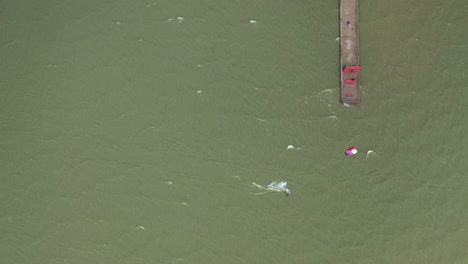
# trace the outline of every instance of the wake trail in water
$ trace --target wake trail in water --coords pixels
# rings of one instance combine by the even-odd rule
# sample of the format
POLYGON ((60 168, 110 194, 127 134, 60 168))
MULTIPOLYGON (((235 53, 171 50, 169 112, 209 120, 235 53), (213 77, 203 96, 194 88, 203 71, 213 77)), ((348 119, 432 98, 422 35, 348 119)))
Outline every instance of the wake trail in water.
POLYGON ((266 190, 266 192, 256 193, 253 194, 260 195, 261 195, 271 191, 280 192, 286 193, 286 196, 288 196, 292 193, 291 192, 287 187, 286 189, 287 183, 286 181, 277 182, 275 181, 265 187, 254 182, 252 182, 253 185, 258 188, 264 190, 266 190))

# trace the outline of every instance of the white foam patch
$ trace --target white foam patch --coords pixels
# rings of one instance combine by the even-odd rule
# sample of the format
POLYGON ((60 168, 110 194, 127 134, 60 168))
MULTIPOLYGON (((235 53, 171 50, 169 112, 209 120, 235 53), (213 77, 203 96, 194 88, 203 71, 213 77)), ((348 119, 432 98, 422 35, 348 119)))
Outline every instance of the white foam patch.
POLYGON ((328 105, 330 107, 334 100, 335 100, 334 95, 334 90, 336 89, 327 89, 320 91, 318 94, 318 98, 320 101, 321 102, 328 105))
MULTIPOLYGON (((287 187, 286 189, 287 183, 286 181, 282 181, 280 182, 274 181, 265 187, 254 182, 252 184, 256 187, 263 190, 269 191, 282 192, 287 194, 285 195, 290 195, 291 193, 291 192, 287 187)), ((267 193, 268 192, 265 192, 261 193, 254 193, 258 195, 267 193)))
POLYGON ((371 155, 376 155, 376 153, 372 150, 368 150, 367 153, 366 157, 369 157, 371 155))

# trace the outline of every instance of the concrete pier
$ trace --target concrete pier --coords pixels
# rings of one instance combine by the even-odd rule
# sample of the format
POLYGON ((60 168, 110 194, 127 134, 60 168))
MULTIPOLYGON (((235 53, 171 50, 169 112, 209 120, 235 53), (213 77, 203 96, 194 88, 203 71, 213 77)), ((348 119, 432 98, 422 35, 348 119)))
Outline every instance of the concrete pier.
POLYGON ((358 0, 340 0, 340 28, 341 50, 341 99, 342 103, 360 103, 361 99, 360 91, 359 72, 362 67, 359 64, 359 27, 358 4, 358 0))

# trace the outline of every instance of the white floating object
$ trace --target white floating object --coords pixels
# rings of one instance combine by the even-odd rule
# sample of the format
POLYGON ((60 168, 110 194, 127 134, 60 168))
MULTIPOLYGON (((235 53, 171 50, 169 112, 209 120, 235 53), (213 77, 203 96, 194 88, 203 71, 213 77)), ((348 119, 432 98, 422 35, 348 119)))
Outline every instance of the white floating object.
POLYGON ((137 226, 137 229, 144 230, 145 230, 145 227, 140 225, 141 226, 137 226))
POLYGON ((256 24, 258 22, 255 20, 250 20, 250 24, 256 24))
POLYGON ((166 181, 168 182, 163 182, 168 185, 172 185, 173 183, 174 182, 166 181))
POLYGON ((296 148, 292 145, 288 145, 286 150, 292 149, 296 148))
POLYGON ((372 150, 368 150, 366 157, 367 157, 372 154, 375 155, 376 153, 372 150))
POLYGON ((181 23, 185 20, 183 17, 177 17, 178 22, 181 23))
POLYGON ((201 95, 203 91, 199 90, 197 92, 198 95, 201 95))

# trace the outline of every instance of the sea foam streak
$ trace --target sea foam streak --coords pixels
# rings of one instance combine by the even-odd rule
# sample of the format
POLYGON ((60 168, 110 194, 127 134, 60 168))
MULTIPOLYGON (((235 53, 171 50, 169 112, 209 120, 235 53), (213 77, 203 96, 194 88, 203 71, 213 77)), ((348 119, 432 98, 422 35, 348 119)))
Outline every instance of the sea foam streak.
MULTIPOLYGON (((254 182, 252 184, 256 187, 263 190, 272 191, 282 192, 286 193, 287 196, 291 194, 291 192, 290 190, 286 188, 287 184, 287 182, 285 181, 278 182, 274 181, 267 186, 265 187, 254 182)), ((256 193, 257 195, 267 193, 265 192, 263 193, 256 193)))

